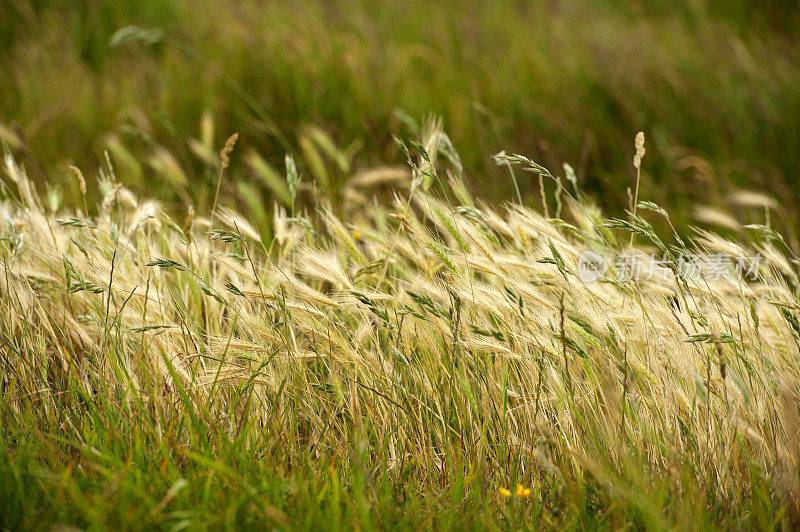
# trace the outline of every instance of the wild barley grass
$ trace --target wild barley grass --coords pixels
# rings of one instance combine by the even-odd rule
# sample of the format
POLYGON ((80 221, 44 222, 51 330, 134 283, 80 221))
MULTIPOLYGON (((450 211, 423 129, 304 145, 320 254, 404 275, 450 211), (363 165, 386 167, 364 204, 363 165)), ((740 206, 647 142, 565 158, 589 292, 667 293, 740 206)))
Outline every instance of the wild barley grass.
MULTIPOLYGON (((135 197, 108 167, 105 199, 91 218, 84 212, 49 212, 14 159, 5 157, 8 198, 2 205, 0 312, 3 435, 0 490, 4 526, 36 526, 58 522, 87 526, 166 527, 180 526, 403 527, 644 526, 659 528, 795 526, 798 522, 798 392, 798 261, 767 228, 759 240, 733 242, 705 231, 689 242, 657 236, 648 222, 632 213, 627 220, 608 220, 587 198, 563 197, 563 219, 549 219, 518 203, 495 209, 466 194, 456 153, 436 123, 409 154, 411 188, 398 188, 390 204, 370 200, 372 184, 397 181, 394 169, 363 174, 342 192, 350 204, 336 212, 319 197, 316 211, 289 213, 277 206, 268 241, 242 215, 221 205, 212 221, 192 211, 177 223, 154 201, 135 197), (660 249, 673 260, 682 252, 762 255, 756 280, 664 278, 584 283, 576 273, 579 254, 589 248, 608 258, 622 251, 628 232, 637 235, 638 254, 660 249)), ((503 160, 552 179, 551 172, 522 156, 508 156, 503 160)), ((639 208, 667 216, 656 204, 643 202, 639 208)), ((303 185, 289 165, 290 187, 303 185)))

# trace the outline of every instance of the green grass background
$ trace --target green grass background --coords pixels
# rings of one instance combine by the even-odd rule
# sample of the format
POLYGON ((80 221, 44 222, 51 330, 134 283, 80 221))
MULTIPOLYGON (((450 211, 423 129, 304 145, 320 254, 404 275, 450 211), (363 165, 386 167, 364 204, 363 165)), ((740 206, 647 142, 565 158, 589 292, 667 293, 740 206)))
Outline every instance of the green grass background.
MULTIPOLYGON (((800 11, 792 1, 669 2, 539 1, 346 2, 160 1, 148 0, 27 2, 11 0, 0 5, 0 123, 13 150, 40 183, 61 184, 68 200, 79 206, 80 196, 65 165, 75 162, 91 177, 104 162, 103 150, 109 150, 119 179, 176 204, 210 205, 216 180, 216 153, 230 132, 240 132, 240 142, 231 167, 233 181, 222 188, 228 198, 247 197, 244 207, 272 204, 273 193, 257 179, 242 155, 252 148, 281 173, 284 153, 296 153, 306 174, 310 165, 300 139, 306 125, 319 126, 361 168, 377 163, 404 163, 391 136, 410 136, 398 110, 418 121, 430 112, 443 117, 446 129, 463 158, 472 189, 484 199, 510 200, 515 192, 505 172, 495 166, 490 156, 501 150, 526 154, 556 172, 564 161, 575 167, 581 187, 617 213, 628 204, 626 189, 632 185, 632 136, 643 129, 648 137, 642 193, 670 208, 681 226, 690 221, 690 206, 700 202, 725 207, 729 192, 741 187, 766 191, 796 212, 800 145, 800 11), (110 46, 116 31, 130 25, 157 31, 156 43, 146 44, 153 32, 110 46), (190 147, 193 137, 206 143, 205 158, 190 147), (204 112, 214 127, 201 133, 204 112), (183 177, 169 170, 174 161, 183 169, 183 177), (243 195, 236 182, 252 183, 243 195)), ((538 182, 520 182, 525 201, 538 202, 538 182)))

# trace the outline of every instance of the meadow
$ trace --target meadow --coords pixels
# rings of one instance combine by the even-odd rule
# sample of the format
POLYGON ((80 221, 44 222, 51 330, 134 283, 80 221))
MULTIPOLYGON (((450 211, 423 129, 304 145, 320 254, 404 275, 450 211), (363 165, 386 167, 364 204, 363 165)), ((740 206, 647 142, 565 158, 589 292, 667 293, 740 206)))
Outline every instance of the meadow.
MULTIPOLYGON (((110 152, 118 177, 134 190, 180 207, 211 208, 216 182, 216 152, 231 132, 240 133, 240 156, 233 159, 224 192, 258 226, 267 231, 272 199, 286 197, 275 191, 274 171, 282 175, 284 154, 290 153, 309 176, 338 190, 354 168, 406 162, 391 138, 416 136, 420 122, 429 114, 443 117, 446 130, 461 154, 467 183, 476 196, 492 201, 516 199, 516 189, 490 157, 501 150, 524 154, 554 170, 571 163, 582 188, 610 212, 621 213, 630 203, 625 190, 633 183, 631 136, 644 130, 650 141, 643 187, 668 207, 679 229, 705 220, 698 206, 749 217, 735 200, 741 189, 765 191, 780 203, 774 220, 787 232, 797 232, 790 219, 797 214, 800 132, 800 12, 791 0, 668 3, 660 0, 622 4, 603 0, 550 2, 480 1, 325 2, 181 1, 69 1, 29 2, 14 0, 0 5, 0 132, 38 185, 60 187, 73 207, 80 202, 66 165, 75 164, 94 176, 110 152)), ((540 206, 538 181, 522 180, 517 184, 524 202, 540 206)))
POLYGON ((710 4, 563 2, 345 4, 225 2, 55 2, 0 5, 0 133, 4 150, 0 184, 0 529, 360 529, 793 529, 800 526, 800 249, 796 232, 800 93, 795 32, 800 26, 790 4, 730 2, 725 10, 710 4), (660 260, 631 276, 623 257, 660 260), (586 277, 586 252, 606 266, 598 277, 586 277), (686 256, 698 272, 686 275, 686 256))

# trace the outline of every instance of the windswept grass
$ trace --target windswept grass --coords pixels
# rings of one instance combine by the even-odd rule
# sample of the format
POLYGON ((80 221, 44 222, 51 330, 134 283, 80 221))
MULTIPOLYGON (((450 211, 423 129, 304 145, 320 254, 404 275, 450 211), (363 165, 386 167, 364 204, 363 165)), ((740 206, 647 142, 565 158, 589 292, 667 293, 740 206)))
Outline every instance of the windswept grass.
MULTIPOLYGON (((676 235, 656 235, 647 220, 667 214, 646 201, 626 220, 609 220, 568 182, 559 187, 554 219, 515 203, 499 209, 482 204, 465 191, 457 153, 434 123, 418 144, 399 143, 412 168, 390 202, 373 201, 375 183, 397 180, 391 172, 364 174, 342 190, 347 208, 337 217, 318 194, 315 211, 275 209, 273 237, 265 238, 222 200, 212 220, 194 213, 175 221, 152 200, 137 198, 106 169, 105 198, 91 219, 34 193, 24 171, 10 156, 5 159, 9 198, 3 205, 0 323, 1 361, 0 525, 35 529, 57 523, 96 528, 284 527, 312 529, 601 527, 702 528, 766 528, 798 525, 799 346, 797 262, 773 230, 758 226, 754 239, 732 242, 706 232, 687 242, 676 235), (756 281, 663 279, 585 283, 576 275, 576 257, 587 248, 609 258, 630 248, 631 240, 639 253, 660 250, 673 273, 680 253, 762 255, 756 281)), ((524 157, 499 155, 498 162, 551 179, 550 172, 524 157)), ((290 171, 291 194, 306 183, 290 171)))

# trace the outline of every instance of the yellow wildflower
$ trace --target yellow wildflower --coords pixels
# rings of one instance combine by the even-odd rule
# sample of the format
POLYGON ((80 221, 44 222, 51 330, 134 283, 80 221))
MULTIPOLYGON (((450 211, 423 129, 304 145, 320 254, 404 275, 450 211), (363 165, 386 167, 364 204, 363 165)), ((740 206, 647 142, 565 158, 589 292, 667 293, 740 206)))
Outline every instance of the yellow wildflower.
POLYGON ((527 488, 520 484, 517 484, 516 489, 516 495, 520 497, 525 498, 529 497, 531 493, 531 489, 527 488))

